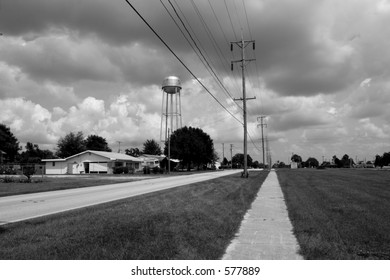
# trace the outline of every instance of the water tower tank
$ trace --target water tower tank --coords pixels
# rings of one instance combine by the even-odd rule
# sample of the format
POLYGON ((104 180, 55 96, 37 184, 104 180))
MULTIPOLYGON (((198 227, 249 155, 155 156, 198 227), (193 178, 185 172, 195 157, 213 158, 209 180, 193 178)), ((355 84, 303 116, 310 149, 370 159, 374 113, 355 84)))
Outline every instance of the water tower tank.
POLYGON ((182 89, 181 84, 181 82, 179 78, 174 76, 169 76, 164 79, 162 86, 163 91, 164 91, 169 94, 174 94, 178 92, 182 89))

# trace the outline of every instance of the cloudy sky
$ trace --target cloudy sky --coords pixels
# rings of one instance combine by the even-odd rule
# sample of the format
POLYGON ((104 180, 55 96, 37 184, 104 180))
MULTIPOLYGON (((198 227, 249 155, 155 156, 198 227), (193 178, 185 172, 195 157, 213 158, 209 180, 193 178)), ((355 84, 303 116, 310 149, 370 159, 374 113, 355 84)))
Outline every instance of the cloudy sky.
POLYGON ((129 1, 208 90, 204 89, 147 26, 124 0, 107 1, 103 0, 0 0, 0 82, 0 122, 8 125, 23 147, 28 140, 44 148, 54 150, 59 138, 70 132, 83 131, 84 135, 96 134, 106 138, 112 150, 117 150, 119 140, 122 148, 141 147, 146 139, 160 139, 162 93, 161 84, 165 76, 176 75, 181 79, 183 88, 181 93, 183 125, 199 127, 212 137, 217 152, 222 159, 222 143, 225 143, 225 157, 230 158, 230 144, 233 144, 233 154, 243 151, 242 102, 232 100, 242 97, 241 69, 238 64, 230 71, 230 61, 240 59, 241 51, 237 45, 230 52, 230 42, 240 40, 242 35, 245 40, 256 40, 255 51, 250 44, 245 49, 246 59, 257 59, 246 64, 246 97, 257 97, 247 102, 249 140, 248 151, 252 158, 262 161, 261 138, 258 116, 266 116, 267 127, 264 132, 268 139, 273 161, 288 161, 292 153, 297 153, 305 160, 312 155, 321 161, 336 155, 340 158, 345 154, 358 159, 372 159, 375 155, 390 151, 390 28, 390 0, 384 0, 197 0, 139 0, 129 1))

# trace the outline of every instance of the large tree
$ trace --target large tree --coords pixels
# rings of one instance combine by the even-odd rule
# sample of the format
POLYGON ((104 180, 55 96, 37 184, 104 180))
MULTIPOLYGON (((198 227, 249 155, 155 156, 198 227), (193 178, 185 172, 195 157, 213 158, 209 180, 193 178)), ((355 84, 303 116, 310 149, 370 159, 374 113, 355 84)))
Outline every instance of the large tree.
POLYGON ((105 138, 102 137, 97 135, 89 135, 85 141, 85 145, 87 150, 104 151, 109 152, 113 151, 109 147, 105 138))
POLYGON ((10 128, 5 125, 0 123, 0 150, 1 150, 6 153, 5 157, 11 162, 13 162, 20 149, 18 140, 17 139, 10 130, 10 128))
POLYGON ((147 141, 143 144, 143 149, 142 153, 144 154, 157 155, 161 155, 162 153, 162 151, 160 145, 153 139, 149 140, 145 140, 147 141))
POLYGON ((293 162, 300 163, 302 162, 302 160, 301 156, 300 156, 296 154, 294 154, 291 158, 292 163, 293 162))
POLYGON ((318 167, 319 165, 319 163, 317 159, 313 157, 309 157, 306 161, 305 163, 305 167, 310 167, 308 168, 314 167, 318 167))
POLYGON ((58 143, 57 144, 57 151, 56 155, 61 158, 65 158, 76 154, 85 151, 86 149, 83 133, 80 131, 75 134, 75 133, 71 132, 64 137, 59 139, 58 143))
MULTIPOLYGON (((213 141, 207 133, 203 132, 203 129, 190 127, 186 126, 175 131, 170 137, 170 149, 171 157, 181 160, 184 166, 189 170, 192 163, 199 168, 201 165, 211 163, 215 160, 215 155, 213 141)), ((164 154, 167 155, 168 153, 168 142, 165 143, 164 154)))
POLYGON ((128 156, 139 157, 141 153, 139 149, 137 148, 129 148, 131 149, 126 149, 125 152, 125 154, 130 155, 128 156))
POLYGON ((21 163, 40 163, 42 158, 43 159, 53 158, 54 156, 53 152, 49 150, 41 150, 37 144, 34 144, 28 141, 25 147, 27 149, 21 153, 20 158, 21 163))
MULTIPOLYGON (((233 167, 235 167, 239 168, 244 166, 244 154, 240 153, 238 153, 234 155, 232 159, 232 163, 233 167)), ((248 153, 247 156, 247 165, 250 166, 251 166, 253 161, 250 155, 248 153)))

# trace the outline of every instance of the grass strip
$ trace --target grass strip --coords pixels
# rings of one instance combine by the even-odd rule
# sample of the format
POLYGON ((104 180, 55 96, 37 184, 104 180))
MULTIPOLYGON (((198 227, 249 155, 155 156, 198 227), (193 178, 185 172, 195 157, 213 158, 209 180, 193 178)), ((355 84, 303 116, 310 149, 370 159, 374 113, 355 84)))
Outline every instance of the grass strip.
POLYGON ((268 172, 251 172, 249 179, 244 179, 238 174, 158 192, 82 209, 3 226, 0 229, 0 259, 162 259, 217 259, 221 258, 234 235, 238 230, 243 217, 254 199, 268 172))
POLYGON ((28 183, 18 182, 18 179, 14 179, 16 182, 4 183, 0 183, 0 197, 15 195, 34 193, 40 192, 53 191, 59 190, 80 188, 103 185, 135 181, 145 179, 141 176, 128 177, 116 178, 99 178, 99 176, 88 177, 80 175, 82 176, 74 177, 58 178, 54 177, 34 178, 32 183, 28 183))
POLYGON ((329 170, 303 170, 278 170, 277 175, 284 194, 295 234, 301 247, 301 254, 307 259, 390 259, 390 173, 376 170, 333 169, 329 170))

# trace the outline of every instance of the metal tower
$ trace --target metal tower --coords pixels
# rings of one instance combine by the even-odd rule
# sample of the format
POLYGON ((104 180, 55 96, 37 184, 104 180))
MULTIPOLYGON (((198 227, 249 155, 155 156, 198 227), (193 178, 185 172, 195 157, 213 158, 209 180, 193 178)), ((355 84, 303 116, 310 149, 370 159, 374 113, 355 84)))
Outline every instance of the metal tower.
POLYGON ((181 82, 179 78, 174 76, 169 76, 164 79, 162 86, 163 95, 162 102, 161 126, 160 131, 160 141, 165 142, 169 139, 169 134, 182 127, 181 108, 181 101, 180 90, 182 89, 181 82))

